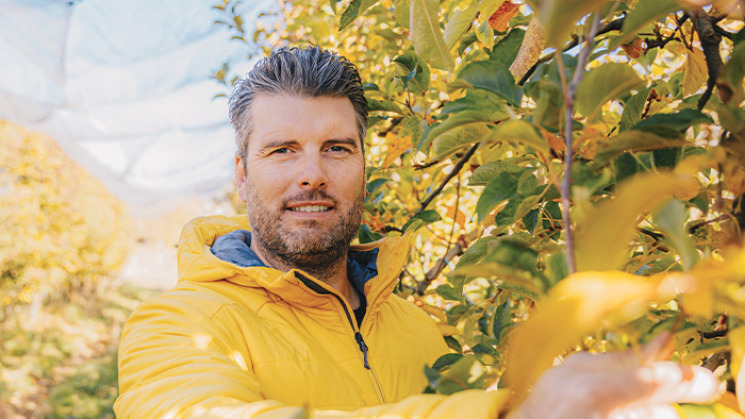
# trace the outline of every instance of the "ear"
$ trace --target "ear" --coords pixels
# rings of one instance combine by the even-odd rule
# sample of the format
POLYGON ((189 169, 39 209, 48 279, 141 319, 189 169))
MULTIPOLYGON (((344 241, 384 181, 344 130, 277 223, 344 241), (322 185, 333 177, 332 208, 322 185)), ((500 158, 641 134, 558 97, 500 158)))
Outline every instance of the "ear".
POLYGON ((243 202, 247 202, 248 197, 247 190, 248 187, 247 182, 247 177, 246 168, 244 163, 242 159, 238 153, 236 153, 235 158, 235 178, 238 194, 243 202))

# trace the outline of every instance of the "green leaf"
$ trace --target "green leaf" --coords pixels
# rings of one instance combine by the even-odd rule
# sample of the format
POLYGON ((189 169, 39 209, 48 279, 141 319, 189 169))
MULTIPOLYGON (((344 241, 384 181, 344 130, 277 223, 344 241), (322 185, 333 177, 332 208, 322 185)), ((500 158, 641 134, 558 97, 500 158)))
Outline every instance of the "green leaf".
POLYGON ((584 115, 588 117, 588 121, 594 120, 604 104, 610 100, 620 97, 628 93, 633 89, 643 86, 644 82, 632 68, 626 64, 618 63, 607 63, 591 70, 587 72, 583 80, 579 83, 576 100, 577 110, 584 115))
POLYGON ((692 240, 685 227, 687 216, 685 208, 679 200, 671 200, 660 210, 655 214, 654 219, 656 226, 662 230, 665 235, 665 239, 678 251, 683 265, 686 270, 690 270, 698 260, 699 256, 692 240))
POLYGON ((548 144, 543 138, 537 130, 534 125, 523 120, 512 119, 504 121, 496 126, 487 140, 491 142, 504 141, 508 141, 527 146, 544 153, 548 155, 548 144))
POLYGON ((464 355, 457 353, 450 353, 443 355, 437 359, 434 363, 431 368, 435 370, 440 371, 446 367, 451 365, 461 359, 464 355))
POLYGON ((449 125, 445 122, 434 128, 438 131, 430 131, 424 138, 426 141, 433 137, 432 144, 433 150, 435 154, 435 160, 439 160, 443 158, 466 145, 481 141, 485 136, 489 134, 488 123, 476 120, 468 120, 465 114, 463 118, 455 119, 452 117, 447 120, 453 119, 449 125))
POLYGON ((454 66, 453 58, 445 41, 439 25, 439 0, 410 0, 411 12, 410 16, 411 36, 411 41, 418 56, 422 58, 435 68, 451 71, 454 66))
POLYGON ((509 201, 507 205, 498 213, 495 219, 497 226, 506 228, 512 225, 516 220, 520 219, 530 212, 539 200, 539 195, 525 196, 519 195, 509 201))
POLYGON ((372 194, 381 186, 391 180, 389 179, 391 178, 377 178, 367 182, 366 186, 366 190, 368 194, 372 194))
POLYGON ((446 300, 457 301, 463 302, 464 300, 463 294, 459 292, 455 288, 448 284, 439 285, 435 290, 436 293, 446 300))
POLYGON ((474 19, 478 10, 478 4, 475 4, 465 9, 457 12, 453 14, 447 23, 445 28, 444 37, 445 42, 449 50, 453 48, 457 42, 470 26, 474 19))
POLYGON ((403 83, 405 87, 412 93, 419 94, 426 92, 430 83, 431 75, 429 67, 412 50, 397 57, 393 60, 396 69, 396 73, 403 83))
POLYGON ((476 210, 478 217, 478 222, 481 223, 490 212, 499 204, 507 200, 514 198, 517 192, 518 177, 511 173, 500 173, 498 176, 488 183, 480 196, 476 206, 476 210))
POLYGON ((638 1, 624 19, 622 30, 623 36, 616 39, 611 43, 610 49, 614 49, 618 46, 629 42, 636 34, 640 30, 647 24, 664 16, 676 10, 680 9, 680 4, 673 0, 656 0, 652 1, 638 1))
POLYGON ((447 276, 460 276, 493 277, 499 280, 499 287, 514 290, 531 298, 537 298, 547 288, 549 281, 537 268, 537 252, 523 242, 510 237, 503 237, 496 239, 492 237, 490 241, 482 244, 480 251, 484 253, 479 257, 470 256, 468 263, 458 263, 456 268, 447 276))
POLYGON ((492 335, 496 338, 498 343, 501 341, 501 337, 504 331, 510 326, 511 322, 511 313, 510 306, 511 302, 509 299, 504 302, 498 306, 494 314, 492 330, 492 335))
POLYGON ((495 41, 494 31, 492 29, 489 23, 488 19, 484 19, 484 20, 479 26, 476 31, 477 39, 482 43, 489 49, 493 48, 495 41))
POLYGON ((506 36, 502 37, 492 50, 489 60, 503 65, 504 66, 508 67, 513 63, 516 58, 525 36, 525 30, 516 28, 510 30, 506 36))
POLYGON ((676 113, 670 114, 655 114, 643 120, 634 126, 634 129, 639 130, 653 132, 658 129, 662 128, 681 132, 693 125, 704 123, 713 124, 713 120, 707 115, 695 109, 684 109, 676 113))
POLYGON ((399 25, 404 28, 408 30, 410 29, 410 0, 396 0, 394 8, 394 18, 399 25))
POLYGON ((497 62, 489 61, 478 61, 467 64, 460 72, 458 76, 459 80, 464 81, 473 88, 486 90, 497 94, 506 100, 515 107, 519 107, 522 97, 522 88, 516 85, 514 79, 507 66, 497 62))
POLYGON ((367 225, 361 224, 358 230, 358 238, 361 244, 373 242, 381 239, 382 235, 372 232, 367 225))
POLYGON ((441 216, 434 210, 425 210, 418 213, 409 219, 403 227, 402 229, 404 232, 409 231, 414 231, 423 226, 427 224, 441 220, 441 216))
POLYGON ((625 152, 636 151, 649 151, 671 147, 688 145, 691 144, 682 139, 678 138, 673 139, 661 137, 652 133, 643 131, 629 130, 609 138, 608 142, 599 146, 598 151, 593 161, 599 165, 604 165, 625 152))
POLYGON ((624 104, 624 108, 620 123, 619 124, 619 133, 629 129, 642 120, 641 117, 645 108, 647 99, 654 87, 648 87, 643 89, 642 89, 636 94, 630 97, 624 104))
POLYGON ((501 97, 491 92, 484 90, 468 89, 463 97, 453 101, 449 101, 444 104, 440 114, 440 118, 462 111, 484 110, 488 111, 488 120, 492 122, 501 119, 507 119, 508 114, 503 111, 504 101, 501 97), (500 112, 497 114, 492 112, 500 112))
POLYGON ((402 115, 402 110, 395 102, 391 101, 383 100, 379 100, 368 98, 368 111, 371 112, 379 111, 390 112, 394 112, 402 115))
POLYGON ((515 173, 520 172, 524 169, 507 160, 495 160, 487 163, 477 168, 473 173, 468 180, 468 186, 481 186, 485 185, 494 178, 501 172, 506 172, 515 173))
POLYGON ((340 21, 340 27, 339 31, 341 31, 348 27, 357 17, 365 12, 369 8, 379 1, 377 0, 352 0, 348 6, 342 14, 340 21))

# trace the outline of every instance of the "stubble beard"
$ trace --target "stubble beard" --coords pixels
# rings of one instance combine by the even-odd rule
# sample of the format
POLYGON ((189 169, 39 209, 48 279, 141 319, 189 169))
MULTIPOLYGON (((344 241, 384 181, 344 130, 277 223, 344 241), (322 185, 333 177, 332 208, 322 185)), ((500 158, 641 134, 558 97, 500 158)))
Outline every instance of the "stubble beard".
MULTIPOLYGON (((280 209, 270 209, 248 181, 248 198, 247 203, 249 223, 252 231, 252 240, 257 240, 260 247, 264 250, 264 255, 275 268, 286 271, 293 268, 301 269, 322 280, 330 276, 341 267, 339 263, 346 263, 346 258, 350 243, 356 235, 362 220, 364 200, 364 186, 349 209, 338 218, 329 228, 325 229, 315 220, 309 220, 296 230, 292 230, 283 224, 281 217, 285 210, 285 202, 280 209)), ((322 191, 317 190, 292 197, 290 201, 336 200, 322 191)))

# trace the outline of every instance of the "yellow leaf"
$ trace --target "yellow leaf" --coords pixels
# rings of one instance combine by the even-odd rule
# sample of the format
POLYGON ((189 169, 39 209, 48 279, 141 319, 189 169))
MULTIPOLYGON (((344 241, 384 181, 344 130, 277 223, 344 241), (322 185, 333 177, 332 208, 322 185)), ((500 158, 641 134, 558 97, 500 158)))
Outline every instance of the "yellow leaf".
POLYGON ((463 226, 464 228, 466 219, 465 214, 461 211, 453 204, 452 206, 448 207, 447 212, 447 216, 452 219, 454 219, 462 228, 463 226))
POLYGON ((687 50, 687 57, 684 65, 683 92, 684 96, 688 96, 696 93, 708 77, 707 71, 707 67, 704 54, 702 50, 695 48, 691 50, 687 50))
POLYGON ((456 335, 460 334, 460 332, 456 327, 448 325, 444 323, 437 323, 437 326, 442 336, 449 336, 456 335))
POLYGON ((391 166, 395 160, 405 152, 413 147, 412 136, 397 137, 394 133, 389 133, 385 136, 388 143, 388 150, 382 167, 385 169, 391 166))
POLYGON ((672 297, 679 287, 670 285, 663 277, 642 277, 618 271, 595 272, 591 271, 572 274, 552 289, 527 321, 515 328, 510 337, 506 364, 508 368, 505 375, 508 385, 515 393, 517 401, 521 401, 526 395, 528 389, 541 373, 552 366, 553 360, 581 341, 582 337, 604 325, 623 324, 642 314, 649 302, 666 300, 672 297))
POLYGON ((522 43, 515 59, 509 69, 515 80, 519 80, 538 60, 546 42, 546 36, 545 29, 540 22, 538 18, 533 17, 530 22, 522 43))
POLYGON ((588 210, 582 220, 577 220, 575 240, 575 252, 578 270, 618 269, 623 266, 628 244, 641 218, 661 205, 670 198, 681 192, 689 193, 694 187, 698 188, 696 179, 687 175, 678 175, 671 173, 642 173, 620 184, 616 189, 615 196, 588 210))
POLYGON ((728 332, 728 337, 731 349, 731 359, 730 370, 733 377, 735 377, 736 393, 740 411, 745 411, 745 369, 741 368, 743 363, 743 359, 745 356, 745 325, 728 332))

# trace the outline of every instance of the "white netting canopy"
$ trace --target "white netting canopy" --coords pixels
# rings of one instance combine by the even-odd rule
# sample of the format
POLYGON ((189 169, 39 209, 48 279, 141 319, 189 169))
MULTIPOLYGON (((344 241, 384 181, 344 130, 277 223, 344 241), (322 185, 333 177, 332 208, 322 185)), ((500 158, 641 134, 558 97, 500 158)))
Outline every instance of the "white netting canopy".
MULTIPOLYGON (((65 151, 97 177, 117 195, 136 208, 156 208, 190 194, 207 194, 226 185, 232 175, 233 134, 228 122, 226 98, 212 99, 225 89, 209 77, 229 58, 240 73, 248 69, 245 44, 229 40, 232 34, 212 22, 220 16, 211 7, 215 0, 92 0, 72 1, 50 0, 0 0, 0 118, 46 133, 58 141, 65 151)), ((271 6, 267 0, 253 0, 243 4, 241 9, 245 22, 252 22, 260 10, 271 6)))

